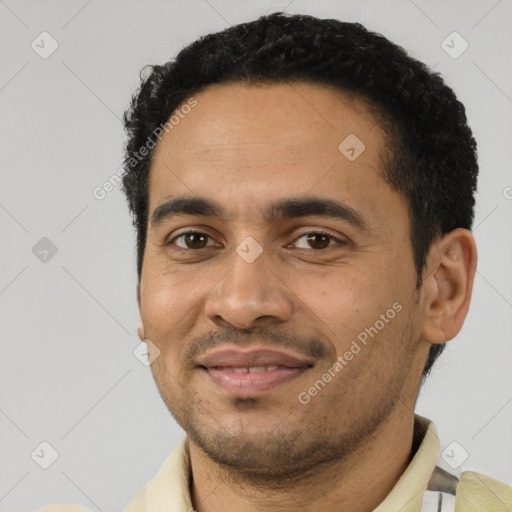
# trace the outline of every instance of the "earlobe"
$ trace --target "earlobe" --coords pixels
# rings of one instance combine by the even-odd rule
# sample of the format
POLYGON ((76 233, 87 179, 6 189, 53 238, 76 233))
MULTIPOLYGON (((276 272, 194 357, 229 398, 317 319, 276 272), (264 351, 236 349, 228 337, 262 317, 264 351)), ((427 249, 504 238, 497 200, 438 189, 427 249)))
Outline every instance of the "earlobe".
POLYGON ((143 341, 146 339, 145 334, 143 323, 142 320, 139 324, 137 332, 138 332, 138 336, 141 341, 143 341))
POLYGON ((427 269, 422 289, 423 295, 423 312, 422 335, 425 340, 431 343, 442 343, 450 340, 455 337, 460 330, 468 312, 476 269, 477 257, 476 245, 472 233, 468 230, 460 228, 447 234, 439 240, 433 243, 427 259, 427 269))

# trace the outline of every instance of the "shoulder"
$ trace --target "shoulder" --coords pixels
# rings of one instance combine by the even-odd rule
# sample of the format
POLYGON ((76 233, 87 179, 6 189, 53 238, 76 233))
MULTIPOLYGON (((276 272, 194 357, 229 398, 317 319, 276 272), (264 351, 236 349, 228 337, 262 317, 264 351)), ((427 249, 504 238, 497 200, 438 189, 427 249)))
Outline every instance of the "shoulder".
POLYGON ((455 512, 486 511, 491 511, 495 512, 512 510, 512 486, 499 481, 480 473, 472 471, 464 471, 461 476, 457 489, 455 507, 455 512))

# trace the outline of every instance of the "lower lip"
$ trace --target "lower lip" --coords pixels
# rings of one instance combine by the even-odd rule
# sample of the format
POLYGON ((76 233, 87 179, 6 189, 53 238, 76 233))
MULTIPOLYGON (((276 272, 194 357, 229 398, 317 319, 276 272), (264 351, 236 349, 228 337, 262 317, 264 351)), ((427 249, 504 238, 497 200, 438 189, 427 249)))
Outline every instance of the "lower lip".
POLYGON ((262 394, 296 378, 306 370, 306 367, 295 368, 281 367, 275 370, 254 373, 248 372, 240 373, 213 368, 204 368, 202 369, 213 381, 216 384, 225 391, 240 397, 251 397, 262 394))

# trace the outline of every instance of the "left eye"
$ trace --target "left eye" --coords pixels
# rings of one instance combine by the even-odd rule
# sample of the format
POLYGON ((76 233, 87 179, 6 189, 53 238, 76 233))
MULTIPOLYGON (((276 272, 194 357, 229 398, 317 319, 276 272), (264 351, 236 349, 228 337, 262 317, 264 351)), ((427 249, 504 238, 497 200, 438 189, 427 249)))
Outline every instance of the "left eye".
MULTIPOLYGON (((318 232, 312 232, 310 233, 306 233, 300 236, 296 239, 297 241, 305 238, 307 244, 312 248, 316 250, 320 250, 325 249, 330 246, 335 245, 335 240, 340 241, 328 233, 318 232), (332 244, 328 243, 333 240, 332 244)), ((308 247, 298 247, 304 249, 308 249, 308 247)))

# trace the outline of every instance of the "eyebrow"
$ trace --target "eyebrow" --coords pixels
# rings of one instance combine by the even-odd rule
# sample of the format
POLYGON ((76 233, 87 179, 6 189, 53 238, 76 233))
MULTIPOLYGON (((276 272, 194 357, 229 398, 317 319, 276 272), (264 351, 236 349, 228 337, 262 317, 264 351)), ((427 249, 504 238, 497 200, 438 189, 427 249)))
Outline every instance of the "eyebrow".
MULTIPOLYGON (((341 202, 331 199, 312 197, 294 197, 283 199, 267 204, 260 212, 268 222, 277 222, 285 219, 315 216, 341 220, 361 229, 370 230, 369 226, 362 215, 355 209, 341 202)), ((156 207, 151 216, 151 227, 155 228, 164 222, 179 216, 200 216, 226 218, 226 211, 220 204, 204 197, 179 196, 156 207)))

